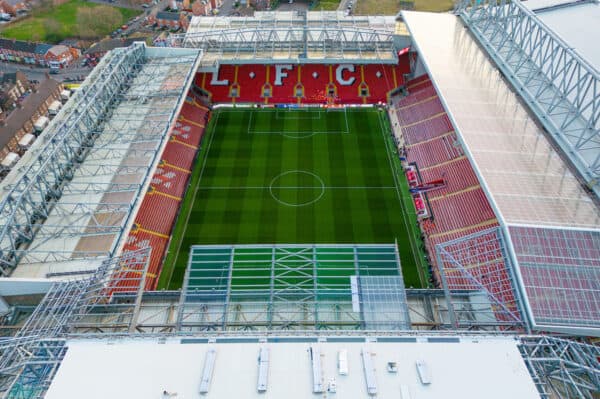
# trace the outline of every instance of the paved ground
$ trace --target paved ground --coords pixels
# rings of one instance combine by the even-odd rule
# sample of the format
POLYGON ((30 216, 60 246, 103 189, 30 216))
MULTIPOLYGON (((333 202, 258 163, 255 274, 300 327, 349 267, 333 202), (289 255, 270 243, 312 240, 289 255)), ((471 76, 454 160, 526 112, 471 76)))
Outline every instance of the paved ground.
MULTIPOLYGON (((45 79, 45 75, 49 72, 49 68, 45 68, 13 63, 0 62, 0 71, 8 73, 12 73, 19 70, 26 74, 29 80, 36 80, 41 81, 45 79)), ((53 74, 49 76, 58 81, 64 81, 70 79, 75 79, 84 78, 91 72, 91 68, 77 65, 72 67, 61 70, 59 74, 53 74)))
POLYGON ((309 3, 306 1, 298 0, 294 0, 293 4, 289 4, 288 0, 281 0, 276 10, 279 11, 308 11, 309 7, 309 3))

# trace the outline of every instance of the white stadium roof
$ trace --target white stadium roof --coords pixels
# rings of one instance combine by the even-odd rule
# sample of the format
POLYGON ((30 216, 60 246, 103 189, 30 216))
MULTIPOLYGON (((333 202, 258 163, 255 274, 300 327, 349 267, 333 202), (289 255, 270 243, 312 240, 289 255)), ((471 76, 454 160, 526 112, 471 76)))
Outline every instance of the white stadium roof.
POLYGON ((169 339, 160 342, 156 339, 106 341, 80 340, 67 341, 67 353, 45 397, 49 399, 104 399, 108 398, 151 399, 166 398, 164 391, 170 392, 172 398, 198 398, 204 396, 214 399, 247 398, 308 398, 316 395, 343 398, 365 398, 375 395, 382 398, 429 399, 444 397, 470 399, 540 398, 518 348, 518 341, 511 337, 460 337, 456 336, 418 337, 382 337, 373 343, 359 337, 328 338, 326 343, 315 338, 295 337, 269 338, 265 340, 238 338, 217 338, 215 343, 209 343, 207 338, 189 339, 169 339), (334 379, 337 392, 327 392, 334 379), (389 363, 395 363, 396 370, 389 371, 389 363), (345 365, 347 375, 341 375, 345 365), (422 364, 419 374, 417 362, 422 364))
MULTIPOLYGON (((2 226, 8 229, 24 215, 18 210, 10 214, 9 200, 26 204, 25 196, 44 191, 31 186, 31 181, 51 181, 61 169, 49 144, 59 142, 62 147, 72 146, 83 154, 76 157, 78 165, 72 172, 72 178, 62 182, 61 195, 48 208, 48 215, 31 230, 36 231, 26 249, 14 251, 21 255, 11 277, 30 278, 67 278, 94 272, 103 260, 116 253, 127 229, 131 226, 133 210, 138 206, 159 160, 158 156, 166 144, 168 133, 182 104, 197 67, 200 51, 191 49, 149 48, 139 42, 129 47, 116 49, 105 56, 17 165, 0 185, 3 195, 2 226), (81 145, 71 137, 86 137, 93 136, 81 145)), ((5 232, 0 242, 8 247, 12 236, 5 232)))
POLYGON ((535 13, 541 21, 542 21, 562 38, 572 48, 591 64, 596 70, 600 71, 600 53, 597 40, 600 36, 600 2, 594 1, 552 0, 529 0, 523 2, 523 5, 535 13))
POLYGON ((550 143, 496 68, 463 26, 458 18, 452 15, 412 12, 402 12, 415 42, 443 101, 480 176, 487 186, 489 196, 506 223, 541 226, 555 226, 600 229, 600 211, 550 143))
POLYGON ((457 16, 452 15, 402 11, 402 15, 427 70, 460 140, 503 229, 503 236, 506 241, 508 262, 514 265, 513 271, 523 298, 523 304, 526 315, 534 329, 600 336, 600 209, 550 142, 543 130, 529 113, 523 103, 457 16))

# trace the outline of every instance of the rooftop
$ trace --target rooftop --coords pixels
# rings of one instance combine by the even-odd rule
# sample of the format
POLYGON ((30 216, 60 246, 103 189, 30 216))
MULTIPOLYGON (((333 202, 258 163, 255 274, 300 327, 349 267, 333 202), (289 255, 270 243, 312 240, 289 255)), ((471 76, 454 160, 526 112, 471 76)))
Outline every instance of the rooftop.
POLYGON ((106 342, 90 340, 68 340, 66 355, 45 397, 51 399, 159 398, 166 391, 179 399, 198 397, 200 391, 212 399, 282 397, 291 399, 312 397, 316 394, 343 398, 356 397, 409 398, 430 399, 443 397, 469 399, 540 398, 514 338, 482 337, 448 337, 392 337, 370 342, 361 337, 319 340, 309 337, 273 337, 263 341, 253 338, 217 338, 215 343, 209 343, 207 338, 169 339, 160 343, 155 339, 121 340, 106 342), (330 392, 334 384, 336 393, 330 392))
POLYGON ((458 17, 450 14, 439 14, 403 11, 403 16, 426 68, 447 111, 462 145, 474 168, 503 229, 502 238, 507 240, 507 263, 517 282, 517 287, 522 293, 526 315, 534 329, 600 336, 600 210, 546 136, 483 50, 464 27, 458 17))
POLYGON ((107 40, 103 40, 94 44, 89 48, 85 52, 85 54, 90 54, 109 51, 119 47, 127 47, 136 41, 139 41, 139 39, 109 39, 107 40))
POLYGON ((596 1, 551 0, 530 0, 523 2, 523 5, 532 11, 549 27, 555 32, 572 48, 591 64, 598 71, 600 71, 600 53, 596 42, 589 38, 600 37, 600 2, 596 1))
MULTIPOLYGON (((131 214, 141 201, 141 194, 146 188, 168 135, 189 86, 198 55, 198 51, 183 49, 153 49, 139 43, 111 52, 102 59, 100 67, 93 70, 86 80, 0 185, 4 195, 0 207, 7 207, 2 221, 3 233, 0 243, 5 246, 5 254, 11 253, 19 262, 12 276, 28 278, 59 278, 90 273, 105 259, 118 249, 124 232, 132 222, 131 214), (26 250, 13 248, 9 236, 13 224, 18 223, 19 212, 8 212, 9 199, 19 204, 36 190, 29 187, 36 182, 28 179, 36 173, 50 179, 56 175, 53 169, 59 167, 46 152, 58 151, 55 145, 62 149, 68 146, 87 146, 86 157, 62 189, 51 210, 37 226, 26 250), (92 145, 79 143, 82 129, 91 129, 96 136, 92 145), (105 96, 108 89, 116 91, 112 96, 105 96), (96 118, 82 120, 82 115, 96 118), (109 108, 108 118, 103 107, 109 108)), ((31 201, 45 201, 44 197, 31 201)))
POLYGON ((312 12, 280 11, 256 12, 253 17, 231 17, 217 16, 192 18, 186 34, 171 36, 173 45, 202 48, 207 53, 204 62, 211 61, 217 62, 225 56, 229 62, 264 63, 271 63, 276 60, 311 62, 321 62, 334 59, 343 62, 363 63, 368 62, 397 63, 397 55, 394 49, 393 36, 396 32, 396 22, 394 16, 345 16, 343 12, 330 11, 312 12))
POLYGON ((529 114, 516 95, 476 42, 463 27, 459 19, 452 15, 414 12, 403 12, 405 20, 443 102, 451 116, 458 133, 480 177, 485 183, 491 201, 506 223, 541 226, 559 226, 567 228, 600 229, 600 211, 545 135, 543 131, 529 114))
POLYGON ((22 103, 22 107, 12 112, 6 120, 6 124, 4 126, 0 126, 0 148, 4 147, 14 136, 17 131, 25 124, 56 89, 61 83, 50 78, 43 81, 38 85, 37 90, 29 94, 22 103))

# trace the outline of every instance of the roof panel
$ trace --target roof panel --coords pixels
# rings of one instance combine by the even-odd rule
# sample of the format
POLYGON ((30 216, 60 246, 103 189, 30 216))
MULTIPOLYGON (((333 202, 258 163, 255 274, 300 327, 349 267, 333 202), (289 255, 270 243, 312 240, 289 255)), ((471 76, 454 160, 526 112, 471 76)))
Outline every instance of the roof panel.
POLYGON ((413 12, 403 12, 404 18, 442 100, 453 121, 461 140, 501 217, 508 223, 589 228, 600 229, 600 211, 568 168, 534 120, 530 117, 522 104, 498 71, 460 22, 459 18, 449 14, 437 14, 413 12))
POLYGON ((529 306, 534 318, 534 324, 538 325, 563 327, 564 325, 595 329, 589 333, 596 336, 600 327, 600 231, 587 231, 511 226, 510 232, 516 256, 519 262, 520 271, 529 306))

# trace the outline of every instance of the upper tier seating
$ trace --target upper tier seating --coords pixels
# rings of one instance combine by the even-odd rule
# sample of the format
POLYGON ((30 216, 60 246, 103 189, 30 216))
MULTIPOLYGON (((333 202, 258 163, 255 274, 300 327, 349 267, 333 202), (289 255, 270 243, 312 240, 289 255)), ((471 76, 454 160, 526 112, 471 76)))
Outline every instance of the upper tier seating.
POLYGON ((369 64, 365 65, 339 64, 330 65, 318 64, 295 65, 291 64, 263 65, 236 65, 220 64, 217 76, 212 72, 200 72, 196 75, 195 84, 209 95, 213 103, 226 103, 239 102, 244 103, 289 104, 301 103, 308 104, 355 104, 387 102, 388 93, 404 84, 404 74, 409 73, 408 56, 401 56, 399 65, 369 64))

